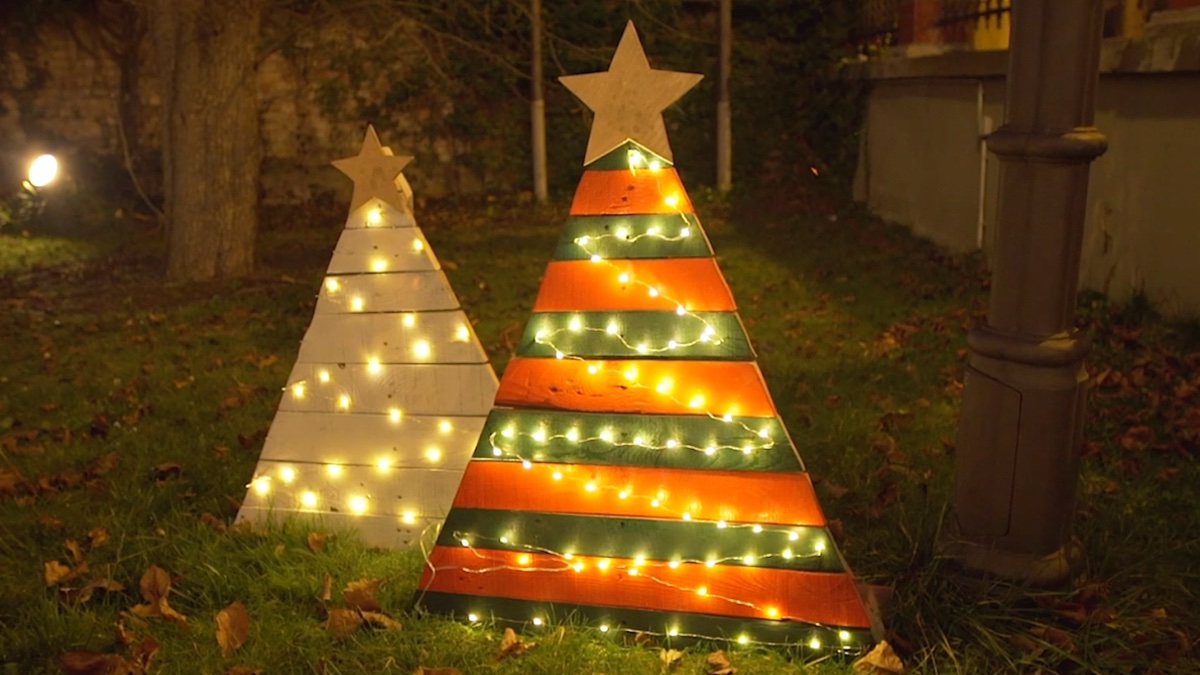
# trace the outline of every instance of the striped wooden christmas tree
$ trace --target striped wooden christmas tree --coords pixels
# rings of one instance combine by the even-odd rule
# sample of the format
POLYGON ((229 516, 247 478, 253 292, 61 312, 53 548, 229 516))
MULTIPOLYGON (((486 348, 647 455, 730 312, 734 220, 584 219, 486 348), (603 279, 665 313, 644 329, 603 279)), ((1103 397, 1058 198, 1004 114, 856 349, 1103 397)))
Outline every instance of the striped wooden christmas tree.
POLYGON ((549 264, 519 349, 506 368, 492 409, 416 593, 416 605, 470 621, 490 619, 537 624, 574 618, 606 632, 618 630, 772 643, 799 643, 819 652, 858 652, 872 643, 871 625, 850 571, 835 546, 807 473, 776 411, 712 249, 671 161, 659 113, 699 77, 650 69, 630 24, 608 72, 563 81, 597 112, 587 162, 553 261, 549 264), (615 90, 656 100, 635 119, 605 106, 615 90), (615 142, 595 133, 598 127, 621 136, 615 142))
POLYGON ((497 384, 493 370, 437 260, 411 213, 411 199, 400 171, 411 158, 394 156, 369 127, 359 156, 334 162, 355 181, 350 213, 331 260, 314 312, 238 519, 257 521, 301 517, 331 527, 347 526, 357 529, 368 543, 389 548, 415 544, 419 534, 444 518, 492 403, 497 384))

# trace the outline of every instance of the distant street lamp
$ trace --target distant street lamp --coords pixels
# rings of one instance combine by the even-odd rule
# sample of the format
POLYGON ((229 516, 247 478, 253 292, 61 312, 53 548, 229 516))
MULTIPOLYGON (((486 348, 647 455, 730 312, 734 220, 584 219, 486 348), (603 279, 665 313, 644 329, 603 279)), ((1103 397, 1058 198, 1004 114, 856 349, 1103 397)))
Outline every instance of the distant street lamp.
POLYGON ((55 157, 49 154, 43 154, 35 159, 30 166, 28 174, 28 182, 32 187, 37 188, 44 187, 53 181, 57 175, 58 167, 58 163, 55 157))

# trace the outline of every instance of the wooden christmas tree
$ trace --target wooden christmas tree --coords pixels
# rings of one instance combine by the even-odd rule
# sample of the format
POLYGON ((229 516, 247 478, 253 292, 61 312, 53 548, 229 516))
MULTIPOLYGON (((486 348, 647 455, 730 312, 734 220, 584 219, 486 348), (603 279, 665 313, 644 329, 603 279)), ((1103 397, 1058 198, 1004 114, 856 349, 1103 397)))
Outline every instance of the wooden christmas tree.
POLYGON ((497 390, 496 378, 465 314, 411 212, 411 195, 400 171, 411 158, 394 156, 369 126, 360 155, 333 163, 355 181, 350 213, 335 249, 315 309, 239 516, 240 521, 302 516, 319 518, 328 527, 353 526, 372 546, 399 547, 415 542, 421 531, 444 518, 497 390))
POLYGON ((554 260, 548 266, 518 352, 505 369, 499 392, 415 595, 415 605, 470 621, 491 619, 530 624, 576 619, 602 630, 634 630, 668 636, 722 638, 741 642, 798 643, 818 652, 858 652, 872 643, 871 625, 851 574, 832 539, 808 476, 773 404, 725 281, 673 164, 660 112, 699 80, 699 75, 652 70, 630 23, 607 72, 562 78, 564 83, 596 112, 584 169, 554 260))

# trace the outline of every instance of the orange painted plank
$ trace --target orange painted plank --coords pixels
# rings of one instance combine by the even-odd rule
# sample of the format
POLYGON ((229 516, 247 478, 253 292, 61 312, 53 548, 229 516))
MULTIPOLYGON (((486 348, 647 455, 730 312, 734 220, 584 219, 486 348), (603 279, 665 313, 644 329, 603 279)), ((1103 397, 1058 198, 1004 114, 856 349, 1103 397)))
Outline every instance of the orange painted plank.
POLYGON ((736 306, 732 294, 714 258, 669 258, 665 259, 627 259, 593 262, 589 260, 554 261, 548 264, 533 311, 642 310, 675 310, 681 305, 689 311, 736 311, 736 306))
POLYGON ((848 628, 869 628, 870 622, 851 576, 845 573, 821 573, 754 567, 725 566, 690 563, 673 568, 651 562, 639 566, 631 559, 613 558, 601 569, 601 559, 577 556, 568 561, 557 555, 459 547, 435 547, 419 586, 427 591, 669 612, 683 612, 764 619, 788 620, 848 628), (576 562, 582 565, 578 572, 572 567, 576 562))
POLYGON ((584 172, 578 185, 570 211, 570 215, 608 215, 693 213, 693 207, 674 167, 655 170, 593 170, 584 172))
POLYGON ((618 465, 533 463, 475 460, 469 463, 451 508, 479 508, 520 511, 538 511, 607 516, 670 519, 688 517, 694 521, 721 521, 753 524, 824 527, 826 522, 807 473, 663 468, 618 465))
POLYGON ((666 414, 700 414, 769 417, 778 415, 756 362, 660 360, 596 360, 513 357, 506 366, 495 400, 496 405, 527 406, 591 412, 666 414))

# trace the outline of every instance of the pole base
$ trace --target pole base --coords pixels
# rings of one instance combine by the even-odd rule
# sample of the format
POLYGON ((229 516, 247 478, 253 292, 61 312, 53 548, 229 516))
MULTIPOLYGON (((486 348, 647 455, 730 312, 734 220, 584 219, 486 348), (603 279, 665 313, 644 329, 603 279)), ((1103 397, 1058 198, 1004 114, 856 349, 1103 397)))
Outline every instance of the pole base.
POLYGON ((962 571, 968 575, 985 578, 1000 578, 1020 584, 1039 587, 1052 587, 1061 585, 1081 570, 1085 559, 1084 549, 1079 541, 1073 539, 1054 552, 1047 554, 1039 554, 1008 551, 978 542, 958 538, 945 543, 945 553, 955 560, 962 571))

